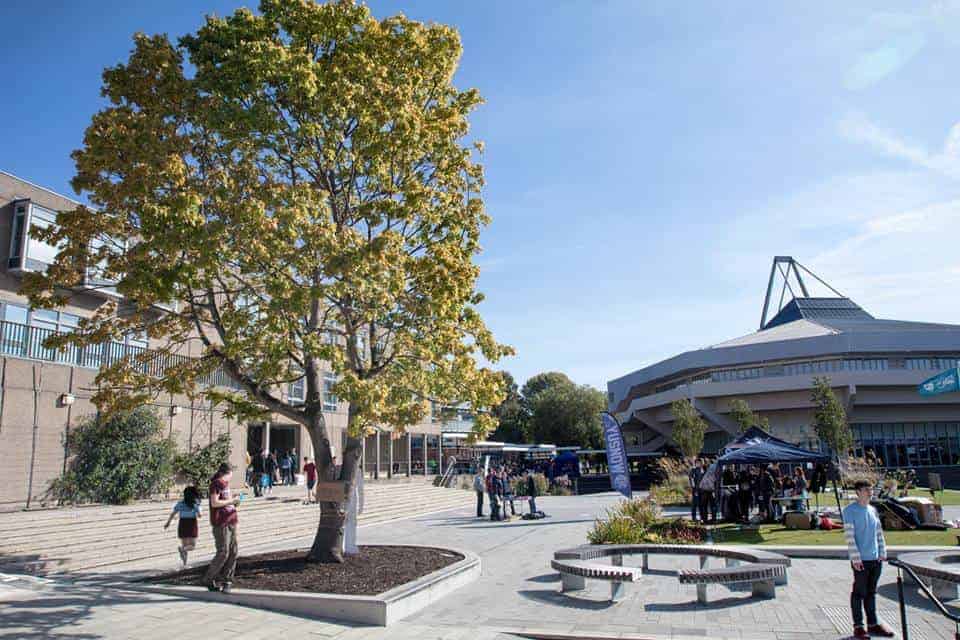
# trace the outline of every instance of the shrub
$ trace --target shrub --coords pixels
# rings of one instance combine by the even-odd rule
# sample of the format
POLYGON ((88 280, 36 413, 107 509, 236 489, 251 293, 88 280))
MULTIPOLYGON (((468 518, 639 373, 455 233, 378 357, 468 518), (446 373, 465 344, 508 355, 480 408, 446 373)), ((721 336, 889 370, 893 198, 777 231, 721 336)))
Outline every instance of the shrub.
POLYGON ((149 407, 140 407, 134 410, 90 418, 68 432, 65 445, 71 458, 67 471, 50 485, 48 493, 60 502, 75 503, 95 502, 121 504, 167 491, 171 484, 175 447, 171 440, 163 436, 163 428, 157 415, 149 407))
POLYGON ((573 486, 571 480, 565 475, 554 477, 554 481, 549 490, 549 495, 560 496, 570 496, 573 492, 573 486))
POLYGON ((871 486, 875 486, 879 481, 881 477, 881 471, 875 460, 868 460, 864 458, 856 458, 852 456, 841 462, 840 467, 842 483, 845 489, 852 489, 857 481, 864 481, 869 482, 871 486))
POLYGON ((648 499, 636 499, 623 502, 608 511, 605 518, 597 519, 592 530, 588 534, 588 540, 593 544, 629 544, 650 543, 695 544, 703 542, 706 537, 706 529, 700 525, 680 519, 662 519, 659 505, 648 499))
MULTIPOLYGON (((512 479, 511 484, 513 495, 517 495, 524 496, 528 494, 527 487, 527 476, 523 475, 512 479)), ((533 476, 535 485, 540 496, 547 495, 550 493, 550 486, 548 481, 544 474, 536 472, 533 476)))
POLYGON ((689 480, 687 474, 677 474, 671 473, 663 482, 651 486, 650 491, 650 497, 661 505, 687 505, 691 503, 692 497, 692 493, 689 484, 689 480))
POLYGON ((231 439, 229 433, 224 433, 213 442, 203 447, 196 446, 189 452, 178 453, 174 458, 173 465, 175 472, 200 490, 201 494, 205 496, 207 485, 221 463, 229 461, 231 450, 231 439))

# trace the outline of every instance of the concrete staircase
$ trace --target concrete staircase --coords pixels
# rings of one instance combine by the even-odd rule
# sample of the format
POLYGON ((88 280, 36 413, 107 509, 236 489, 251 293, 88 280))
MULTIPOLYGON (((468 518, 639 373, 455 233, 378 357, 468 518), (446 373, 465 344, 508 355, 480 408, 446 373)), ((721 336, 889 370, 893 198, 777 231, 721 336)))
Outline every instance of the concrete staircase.
MULTIPOLYGON (((175 568, 179 562, 177 555, 176 519, 166 531, 163 526, 176 500, 120 506, 97 506, 5 513, 0 516, 0 572, 48 575, 59 573, 103 573, 151 567, 165 569, 175 568)), ((300 487, 276 487, 271 498, 253 498, 251 491, 239 508, 240 521, 239 538, 242 554, 250 554, 257 549, 312 537, 316 530, 319 513, 317 505, 304 505, 305 488, 300 487)), ((436 487, 424 481, 366 483, 364 510, 358 519, 362 526, 476 504, 471 491, 436 487)), ((208 562, 214 551, 208 511, 205 507, 196 549, 190 554, 191 564, 208 562)))

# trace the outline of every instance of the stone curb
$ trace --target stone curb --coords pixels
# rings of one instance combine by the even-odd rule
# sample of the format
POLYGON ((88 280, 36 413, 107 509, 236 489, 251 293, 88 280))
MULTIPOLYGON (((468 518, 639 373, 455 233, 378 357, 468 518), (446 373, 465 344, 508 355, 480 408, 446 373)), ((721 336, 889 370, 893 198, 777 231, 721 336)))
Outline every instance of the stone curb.
POLYGON ((387 626, 425 608, 430 604, 478 578, 482 572, 480 558, 474 553, 459 549, 429 545, 404 544, 398 546, 441 549, 462 555, 462 560, 413 581, 377 595, 370 596, 270 591, 247 589, 233 589, 230 594, 209 591, 204 587, 145 584, 132 582, 116 582, 100 585, 119 589, 149 592, 207 601, 224 602, 311 618, 319 618, 368 625, 387 626))

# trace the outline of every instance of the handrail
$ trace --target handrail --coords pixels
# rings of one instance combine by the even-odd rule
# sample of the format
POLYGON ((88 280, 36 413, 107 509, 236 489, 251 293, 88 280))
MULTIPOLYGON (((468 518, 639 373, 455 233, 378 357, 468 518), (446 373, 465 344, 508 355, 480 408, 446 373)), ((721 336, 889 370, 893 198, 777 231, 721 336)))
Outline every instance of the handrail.
POLYGON ((901 571, 906 571, 909 576, 913 579, 928 598, 932 601, 941 614, 948 619, 954 622, 956 627, 955 638, 960 640, 960 615, 951 614, 942 602, 934 595, 932 591, 919 577, 912 568, 898 559, 893 559, 889 560, 889 565, 897 567, 898 571, 897 582, 901 621, 901 633, 903 640, 909 640, 905 602, 903 590, 903 580, 901 571))
POLYGON ((447 488, 453 473, 454 473, 457 461, 455 456, 450 456, 447 461, 447 466, 444 472, 438 481, 436 486, 447 488))

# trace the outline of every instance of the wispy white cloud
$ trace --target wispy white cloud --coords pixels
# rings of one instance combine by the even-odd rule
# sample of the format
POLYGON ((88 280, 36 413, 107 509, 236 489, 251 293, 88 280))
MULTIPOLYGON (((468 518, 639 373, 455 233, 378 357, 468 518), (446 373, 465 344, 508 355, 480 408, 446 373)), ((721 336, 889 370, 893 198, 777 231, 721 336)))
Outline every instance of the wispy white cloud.
POLYGON ((904 160, 915 166, 935 171, 954 179, 960 179, 960 121, 952 126, 940 151, 930 151, 895 134, 882 128, 861 114, 851 113, 842 119, 839 126, 841 133, 850 140, 863 143, 888 156, 904 160))

